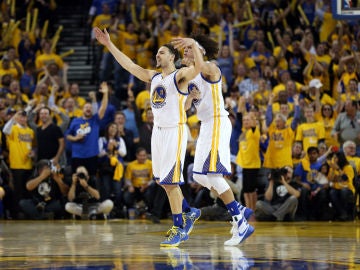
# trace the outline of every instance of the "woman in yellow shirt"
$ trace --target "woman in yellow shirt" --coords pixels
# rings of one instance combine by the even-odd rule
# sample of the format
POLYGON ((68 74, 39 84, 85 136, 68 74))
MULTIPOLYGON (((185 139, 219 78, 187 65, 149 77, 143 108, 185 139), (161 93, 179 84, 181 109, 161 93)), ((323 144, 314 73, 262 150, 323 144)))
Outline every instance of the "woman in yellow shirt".
POLYGON ((332 184, 329 194, 331 203, 335 209, 335 218, 342 221, 351 220, 353 219, 354 196, 355 190, 353 183, 354 175, 354 168, 350 164, 346 158, 345 154, 342 152, 337 152, 334 156, 330 163, 329 180, 332 184))
POLYGON ((327 147, 334 146, 339 146, 339 142, 333 137, 331 136, 331 132, 333 127, 335 123, 336 118, 338 114, 334 110, 332 106, 328 104, 325 104, 321 106, 321 110, 320 115, 316 114, 316 120, 323 123, 324 124, 325 132, 325 143, 327 147))

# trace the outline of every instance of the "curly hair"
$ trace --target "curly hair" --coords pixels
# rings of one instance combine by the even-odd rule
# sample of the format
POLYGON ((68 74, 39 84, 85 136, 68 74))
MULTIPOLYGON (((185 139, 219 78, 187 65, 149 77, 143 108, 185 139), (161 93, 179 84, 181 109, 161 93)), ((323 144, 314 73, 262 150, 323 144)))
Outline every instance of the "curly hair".
POLYGON ((217 58, 218 52, 219 51, 218 44, 217 42, 210 38, 206 35, 198 33, 195 33, 191 34, 191 38, 192 38, 196 41, 205 49, 206 53, 206 55, 205 56, 209 59, 207 60, 212 60, 217 58))

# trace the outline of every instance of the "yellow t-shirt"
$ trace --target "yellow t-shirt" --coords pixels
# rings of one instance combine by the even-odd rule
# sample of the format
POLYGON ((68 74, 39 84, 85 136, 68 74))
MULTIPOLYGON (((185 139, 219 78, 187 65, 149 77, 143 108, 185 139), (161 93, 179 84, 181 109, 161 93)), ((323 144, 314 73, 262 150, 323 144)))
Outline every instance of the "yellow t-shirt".
MULTIPOLYGON (((20 68, 22 74, 24 71, 24 69, 22 63, 17 59, 13 60, 15 61, 17 66, 20 68)), ((14 63, 12 62, 10 62, 10 68, 12 69, 16 69, 14 63)), ((2 66, 2 60, 0 60, 0 66, 2 66)))
MULTIPOLYGON (((69 112, 62 108, 59 109, 62 110, 70 119, 72 118, 81 117, 83 113, 81 109, 76 108, 76 109, 73 110, 75 111, 69 112)), ((56 117, 57 121, 61 121, 61 119, 57 114, 56 117)), ((59 124, 60 124, 60 122, 56 122, 59 124)))
POLYGON ((151 40, 147 40, 144 44, 140 44, 136 45, 136 61, 138 65, 144 68, 151 68, 152 51, 151 53, 150 48, 152 46, 152 42, 151 40))
POLYGON ((269 142, 264 158, 264 162, 263 166, 267 168, 278 168, 286 166, 293 166, 292 157, 292 148, 295 135, 294 131, 292 130, 290 126, 284 129, 280 130, 275 127, 275 125, 271 125, 268 130, 269 142))
POLYGON ((159 35, 158 38, 158 44, 161 46, 165 44, 167 44, 171 42, 172 40, 172 38, 178 37, 182 37, 182 33, 178 33, 180 34, 176 36, 173 35, 171 31, 167 30, 163 32, 163 35, 159 35))
POLYGON ((351 100, 355 100, 359 101, 360 99, 360 93, 352 94, 348 93, 350 94, 343 93, 345 94, 341 94, 341 101, 345 102, 348 98, 348 96, 351 100))
POLYGON ((101 28, 99 29, 103 30, 111 25, 111 15, 109 14, 100 14, 96 16, 92 24, 93 29, 95 27, 101 28))
POLYGON ((119 45, 123 53, 129 57, 130 59, 135 60, 136 58, 136 45, 138 41, 138 35, 134 33, 132 34, 131 34, 128 32, 124 31, 120 31, 119 34, 119 45))
POLYGON ((23 109, 24 105, 23 103, 25 103, 27 104, 29 100, 28 96, 25 94, 21 94, 21 103, 14 103, 17 101, 15 101, 17 96, 16 95, 11 93, 7 93, 6 96, 7 99, 13 101, 10 101, 12 107, 16 110, 18 110, 23 109), (13 103, 15 104, 12 104, 13 103))
POLYGON ((11 169, 32 169, 32 159, 28 157, 28 155, 32 149, 34 137, 34 132, 31 128, 27 127, 22 127, 16 123, 11 129, 10 133, 7 137, 7 141, 9 150, 9 161, 11 169))
POLYGON ((210 28, 210 32, 209 37, 214 40, 217 41, 218 41, 221 30, 222 29, 221 26, 216 24, 215 26, 214 24, 214 26, 210 28))
POLYGON ((200 128, 199 122, 200 122, 196 114, 193 114, 187 118, 187 123, 189 127, 190 131, 190 133, 193 139, 197 139, 199 134, 199 126, 200 128))
MULTIPOLYGON (((272 104, 272 110, 273 114, 279 113, 280 111, 280 103, 276 102, 272 104)), ((294 110, 294 104, 289 102, 288 101, 289 110, 290 112, 294 110)))
MULTIPOLYGON (((342 171, 348 178, 348 180, 344 181, 334 181, 333 184, 332 188, 337 189, 349 188, 353 193, 355 193, 355 189, 353 183, 354 174, 354 170, 352 166, 349 164, 347 165, 345 165, 342 171)), ((331 168, 330 167, 329 175, 330 177, 333 175, 337 176, 340 175, 340 174, 339 170, 335 170, 331 168)))
POLYGON ((64 63, 62 59, 59 55, 52 53, 50 54, 40 54, 40 55, 36 57, 35 62, 36 69, 39 69, 52 63, 55 63, 61 70, 63 67, 64 63))
POLYGON ((125 172, 125 179, 131 181, 131 182, 133 186, 138 188, 152 180, 152 163, 150 160, 146 160, 145 163, 141 164, 136 160, 131 162, 127 165, 125 172))
POLYGON ((138 109, 142 110, 146 109, 146 105, 150 105, 150 92, 147 90, 143 90, 136 96, 135 103, 138 109))
POLYGON ((357 175, 358 174, 360 173, 360 158, 356 156, 352 157, 353 156, 346 156, 346 157, 350 164, 351 164, 355 167, 357 175))
MULTIPOLYGON (((280 70, 287 70, 288 68, 288 64, 287 60, 283 57, 281 57, 278 62, 278 66, 280 70)), ((278 47, 275 47, 273 51, 273 55, 277 58, 279 58, 280 54, 282 49, 281 46, 276 46, 278 47)), ((292 48, 287 48, 291 51, 292 51, 292 48)))
MULTIPOLYGON (((274 87, 272 92, 274 96, 277 96, 280 91, 286 90, 285 84, 281 83, 280 83, 274 87)), ((301 83, 295 82, 296 89, 299 94, 301 88, 302 88, 303 85, 301 83)))
MULTIPOLYGON (((326 94, 323 94, 321 97, 320 102, 322 105, 327 104, 332 105, 330 106, 334 106, 336 103, 336 102, 333 98, 326 94)), ((310 96, 312 100, 311 100, 307 98, 305 98, 305 102, 308 104, 309 104, 316 100, 316 96, 314 95, 308 95, 310 96)))
POLYGON ((336 117, 337 115, 335 111, 334 114, 332 118, 328 119, 329 118, 323 118, 320 113, 320 115, 316 114, 315 117, 316 120, 323 123, 324 124, 325 134, 325 144, 328 146, 326 147, 333 146, 340 146, 339 142, 333 137, 331 136, 331 132, 333 127, 335 123, 336 117))
POLYGON ((345 87, 345 91, 347 92, 348 91, 347 88, 348 90, 349 81, 352 79, 357 79, 355 80, 359 81, 359 79, 355 72, 353 73, 344 72, 341 76, 340 80, 342 81, 345 87))
POLYGON ((270 93, 270 91, 268 90, 266 90, 262 92, 257 92, 253 95, 254 103, 254 104, 258 106, 260 110, 262 110, 266 111, 267 106, 270 93))
POLYGON ((236 162, 240 167, 248 169, 253 169, 260 168, 261 164, 260 155, 260 132, 257 126, 254 131, 250 129, 243 131, 245 133, 240 136, 239 143, 239 150, 236 158, 236 162))
POLYGON ((0 68, 0 78, 4 76, 5 75, 11 75, 11 77, 15 79, 19 79, 19 75, 18 71, 14 68, 4 69, 0 68))
POLYGON ((301 141, 303 145, 303 150, 307 153, 307 149, 311 146, 318 147, 318 141, 325 138, 325 131, 324 124, 320 122, 315 122, 311 123, 304 123, 300 124, 297 128, 296 135, 296 141, 301 141))
POLYGON ((316 55, 316 58, 317 62, 322 63, 326 63, 324 64, 329 65, 331 61, 331 59, 330 55, 326 54, 321 56, 316 55))

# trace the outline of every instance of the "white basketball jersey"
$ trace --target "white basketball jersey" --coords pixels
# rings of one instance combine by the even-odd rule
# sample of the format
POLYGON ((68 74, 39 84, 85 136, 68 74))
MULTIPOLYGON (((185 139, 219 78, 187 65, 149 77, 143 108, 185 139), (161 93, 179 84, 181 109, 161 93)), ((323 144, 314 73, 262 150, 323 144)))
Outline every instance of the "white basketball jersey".
POLYGON ((193 100, 193 104, 194 104, 197 110, 197 115, 200 121, 204 121, 210 118, 224 116, 228 116, 228 112, 225 110, 224 103, 224 99, 222 93, 222 83, 221 76, 218 81, 214 82, 207 81, 200 72, 194 79, 189 82, 188 87, 189 94, 192 90, 197 88, 201 93, 201 98, 198 100, 193 100))
POLYGON ((184 107, 187 93, 183 93, 178 89, 175 77, 177 70, 176 70, 164 78, 162 77, 161 73, 156 74, 152 79, 151 84, 150 95, 151 105, 154 117, 154 125, 161 127, 174 127, 180 124, 186 123, 186 113, 184 107))

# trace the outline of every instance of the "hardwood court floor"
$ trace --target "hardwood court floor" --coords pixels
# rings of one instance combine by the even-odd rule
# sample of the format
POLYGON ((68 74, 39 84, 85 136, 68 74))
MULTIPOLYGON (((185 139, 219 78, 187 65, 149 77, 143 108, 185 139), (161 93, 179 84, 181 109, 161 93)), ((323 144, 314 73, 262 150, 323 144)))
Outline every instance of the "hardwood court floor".
POLYGON ((98 221, 68 220, 64 221, 0 221, 0 269, 125 269, 144 269, 148 270, 155 269, 360 269, 360 222, 281 222, 250 222, 255 228, 255 233, 243 243, 235 247, 224 247, 223 242, 229 238, 230 223, 225 222, 216 222, 198 221, 194 228, 189 240, 181 244, 179 248, 167 249, 160 249, 159 244, 164 238, 164 234, 171 225, 170 220, 162 220, 160 224, 154 224, 146 220, 120 220, 98 221))

